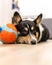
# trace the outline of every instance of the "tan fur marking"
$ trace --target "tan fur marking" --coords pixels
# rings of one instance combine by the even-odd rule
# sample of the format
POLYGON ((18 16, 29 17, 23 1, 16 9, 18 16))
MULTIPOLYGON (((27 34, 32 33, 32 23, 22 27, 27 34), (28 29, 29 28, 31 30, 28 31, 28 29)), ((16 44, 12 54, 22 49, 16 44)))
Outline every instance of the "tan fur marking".
POLYGON ((28 31, 28 28, 27 27, 23 28, 27 31, 28 31))
POLYGON ((22 37, 24 36, 18 37, 18 42, 24 43, 22 42, 24 42, 28 44, 30 40, 30 36, 28 35, 26 36, 22 37))
POLYGON ((37 31, 36 33, 36 38, 38 41, 38 35, 39 35, 37 31))
POLYGON ((18 16, 16 21, 17 21, 18 24, 21 19, 19 16, 18 16))
POLYGON ((32 25, 31 30, 34 30, 34 27, 32 25))
POLYGON ((14 25, 18 24, 21 19, 18 15, 18 17, 16 16, 14 16, 14 25))
POLYGON ((41 22, 41 18, 38 18, 37 20, 37 24, 39 24, 41 22))

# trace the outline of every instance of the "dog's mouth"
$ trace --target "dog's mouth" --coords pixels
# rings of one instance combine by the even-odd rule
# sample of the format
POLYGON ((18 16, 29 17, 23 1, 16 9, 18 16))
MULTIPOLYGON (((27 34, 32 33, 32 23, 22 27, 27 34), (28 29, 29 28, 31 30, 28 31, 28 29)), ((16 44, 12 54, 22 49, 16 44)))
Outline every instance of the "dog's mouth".
POLYGON ((33 45, 38 43, 35 41, 31 41, 30 43, 28 42, 22 41, 24 42, 17 41, 18 44, 33 44, 33 45))

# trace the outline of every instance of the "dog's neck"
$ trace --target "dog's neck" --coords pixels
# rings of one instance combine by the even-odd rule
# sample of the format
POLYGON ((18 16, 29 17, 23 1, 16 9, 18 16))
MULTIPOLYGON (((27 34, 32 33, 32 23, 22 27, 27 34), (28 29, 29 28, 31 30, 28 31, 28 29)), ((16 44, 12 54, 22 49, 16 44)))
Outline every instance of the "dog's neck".
POLYGON ((44 29, 41 24, 40 22, 39 26, 40 32, 40 36, 38 40, 38 43, 40 41, 42 37, 42 33, 44 29))

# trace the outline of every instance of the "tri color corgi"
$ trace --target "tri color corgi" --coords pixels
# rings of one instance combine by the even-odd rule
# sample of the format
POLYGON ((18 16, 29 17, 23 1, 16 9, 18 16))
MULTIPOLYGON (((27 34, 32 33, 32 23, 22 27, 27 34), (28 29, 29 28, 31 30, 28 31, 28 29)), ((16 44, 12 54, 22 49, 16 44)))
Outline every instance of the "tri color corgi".
POLYGON ((42 19, 42 14, 38 15, 37 18, 32 21, 28 20, 22 20, 22 19, 19 13, 17 12, 15 12, 13 18, 12 23, 16 25, 15 26, 20 33, 17 39, 17 42, 20 43, 25 44, 23 43, 28 44, 38 44, 36 43, 47 41, 49 38, 49 31, 46 26, 41 23, 42 19))

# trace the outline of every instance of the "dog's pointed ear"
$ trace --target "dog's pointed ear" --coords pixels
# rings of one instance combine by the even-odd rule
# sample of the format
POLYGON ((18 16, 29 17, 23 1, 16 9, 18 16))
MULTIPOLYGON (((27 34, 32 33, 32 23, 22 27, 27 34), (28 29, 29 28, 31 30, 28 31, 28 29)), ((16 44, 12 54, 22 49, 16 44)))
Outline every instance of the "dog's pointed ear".
POLYGON ((41 21, 42 19, 42 12, 34 21, 38 26, 41 21))
POLYGON ((14 14, 12 19, 12 23, 16 25, 17 24, 19 24, 22 20, 22 19, 19 13, 16 11, 14 14))

